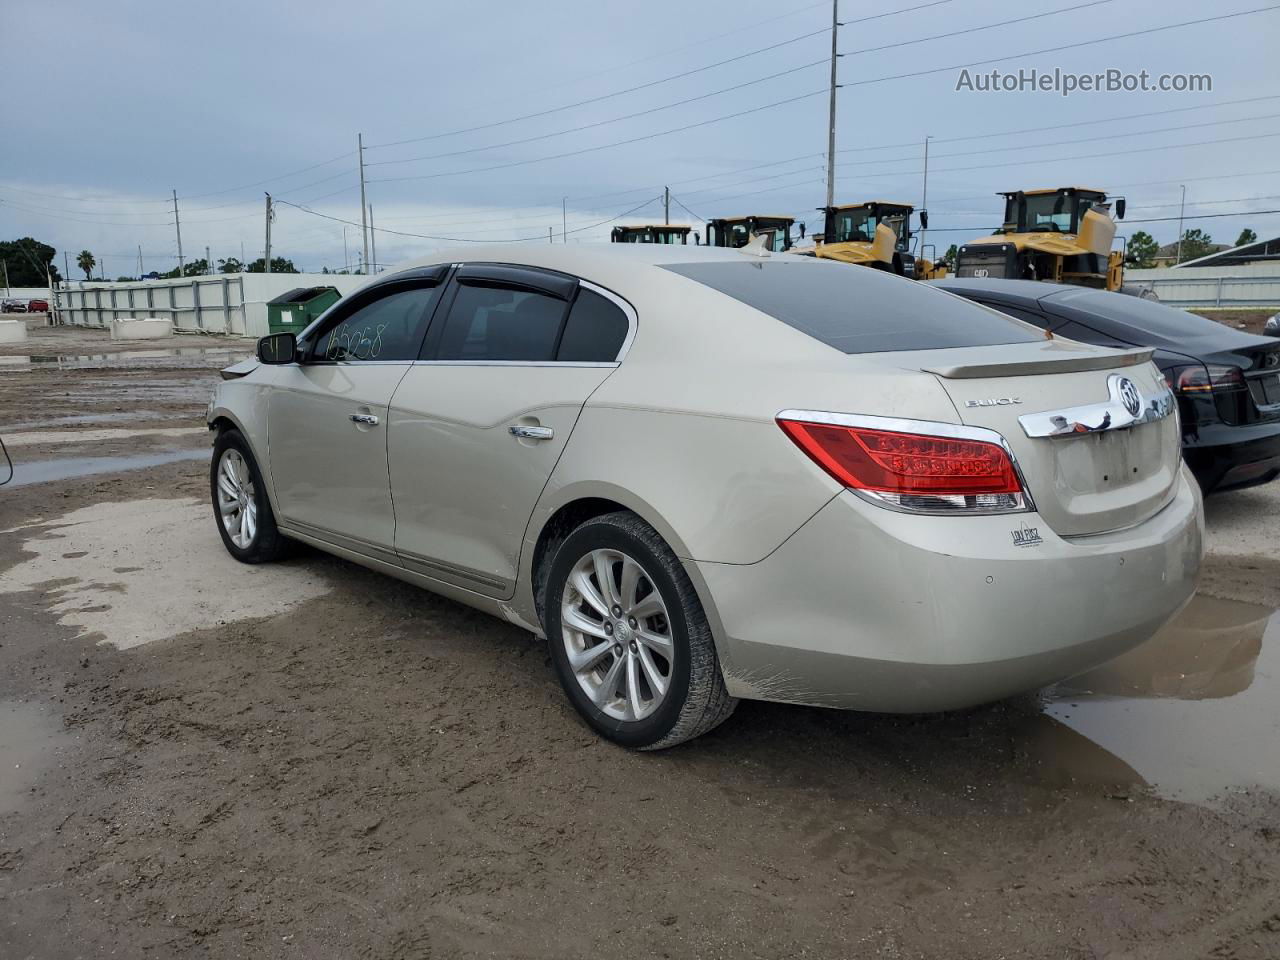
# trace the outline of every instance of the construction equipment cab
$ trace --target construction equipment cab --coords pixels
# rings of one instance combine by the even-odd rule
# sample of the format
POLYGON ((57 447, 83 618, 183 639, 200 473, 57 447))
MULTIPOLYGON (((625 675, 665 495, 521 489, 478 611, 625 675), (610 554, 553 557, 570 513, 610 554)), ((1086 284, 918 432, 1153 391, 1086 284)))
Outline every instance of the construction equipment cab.
MULTIPOLYGON (((748 215, 732 218, 717 218, 708 221, 706 228, 706 243, 710 246, 736 248, 746 246, 753 237, 765 237, 764 248, 774 252, 788 252, 793 246, 792 228, 796 220, 791 217, 779 216, 748 215)), ((804 224, 799 224, 799 236, 804 237, 804 224)))
MULTIPOLYGON (((1105 192, 1076 186, 1002 193, 1006 203, 1003 225, 995 234, 960 246, 954 273, 958 277, 1031 279, 1119 291, 1123 283, 1123 252, 1111 249, 1117 227, 1105 192)), ((1115 218, 1124 217, 1125 201, 1123 197, 1115 199, 1115 218)))
POLYGON ((623 225, 614 227, 611 232, 611 242, 620 243, 648 243, 686 245, 692 228, 688 226, 664 224, 660 225, 644 224, 640 225, 623 225))
MULTIPOLYGON (((914 211, 912 205, 881 201, 819 208, 824 215, 824 232, 812 253, 817 257, 886 270, 902 276, 929 279, 946 274, 936 269, 931 261, 916 257, 912 251, 911 215, 914 211)), ((922 210, 920 214, 921 228, 927 228, 927 212, 922 210)))

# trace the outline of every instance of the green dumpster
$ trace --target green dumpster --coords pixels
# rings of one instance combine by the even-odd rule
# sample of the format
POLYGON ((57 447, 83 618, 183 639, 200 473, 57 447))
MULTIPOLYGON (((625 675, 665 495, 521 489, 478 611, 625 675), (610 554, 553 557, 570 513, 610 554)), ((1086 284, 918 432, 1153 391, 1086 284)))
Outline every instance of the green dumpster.
POLYGON ((340 299, 341 295, 334 286, 298 287, 267 301, 267 316, 269 332, 273 334, 286 332, 299 333, 317 317, 340 299))

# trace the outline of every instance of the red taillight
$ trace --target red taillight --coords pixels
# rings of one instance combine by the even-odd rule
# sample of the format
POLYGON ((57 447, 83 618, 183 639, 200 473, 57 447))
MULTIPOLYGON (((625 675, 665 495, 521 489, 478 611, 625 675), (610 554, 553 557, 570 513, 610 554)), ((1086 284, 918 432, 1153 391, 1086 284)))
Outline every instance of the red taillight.
POLYGON ((1246 385, 1242 369, 1238 366, 1210 364, 1196 364, 1173 368, 1165 373, 1166 380, 1176 393, 1189 394, 1221 392, 1245 389, 1246 385))
MULTIPOLYGON (((996 507, 1000 495, 1006 495, 1005 507, 1021 506, 1023 488, 1011 458, 1002 445, 984 441, 783 419, 777 422, 794 442, 839 482, 856 490, 911 497, 950 498, 988 495, 974 505, 996 507)), ((964 506, 953 501, 951 507, 964 506)))

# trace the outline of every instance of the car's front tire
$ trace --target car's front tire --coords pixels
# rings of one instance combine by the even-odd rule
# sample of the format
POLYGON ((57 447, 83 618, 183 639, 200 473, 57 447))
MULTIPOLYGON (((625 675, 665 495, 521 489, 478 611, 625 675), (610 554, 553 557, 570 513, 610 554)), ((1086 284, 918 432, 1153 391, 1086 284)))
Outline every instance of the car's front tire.
POLYGON ((215 521, 225 547, 236 560, 250 565, 277 560, 288 552, 289 542, 279 533, 259 469, 247 442, 239 431, 227 428, 219 434, 214 443, 210 475, 211 495, 215 521))
POLYGON ((600 734, 624 746, 642 749, 661 749, 701 735, 726 720, 738 702, 726 691, 709 625, 689 577, 670 548, 649 525, 633 514, 618 512, 593 518, 578 526, 553 552, 547 583, 543 616, 552 658, 565 693, 584 719, 600 734))

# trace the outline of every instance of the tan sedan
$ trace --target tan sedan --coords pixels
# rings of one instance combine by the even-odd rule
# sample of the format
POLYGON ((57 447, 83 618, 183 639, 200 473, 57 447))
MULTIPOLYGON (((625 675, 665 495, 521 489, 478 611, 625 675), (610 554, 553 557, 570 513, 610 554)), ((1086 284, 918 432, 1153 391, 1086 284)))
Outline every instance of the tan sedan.
POLYGON ((1190 598, 1201 559, 1202 516, 1198 493, 1181 462, 1174 402, 1148 351, 1116 351, 1047 338, 1040 329, 918 283, 847 265, 767 252, 653 245, 515 246, 455 250, 374 278, 302 332, 263 338, 258 359, 227 371, 210 405, 213 510, 227 550, 245 563, 271 560, 297 539, 482 609, 546 637, 566 695, 589 724, 609 738, 639 748, 667 747, 713 728, 745 697, 876 711, 929 711, 973 705, 1034 688, 1095 666, 1148 638, 1190 598))

